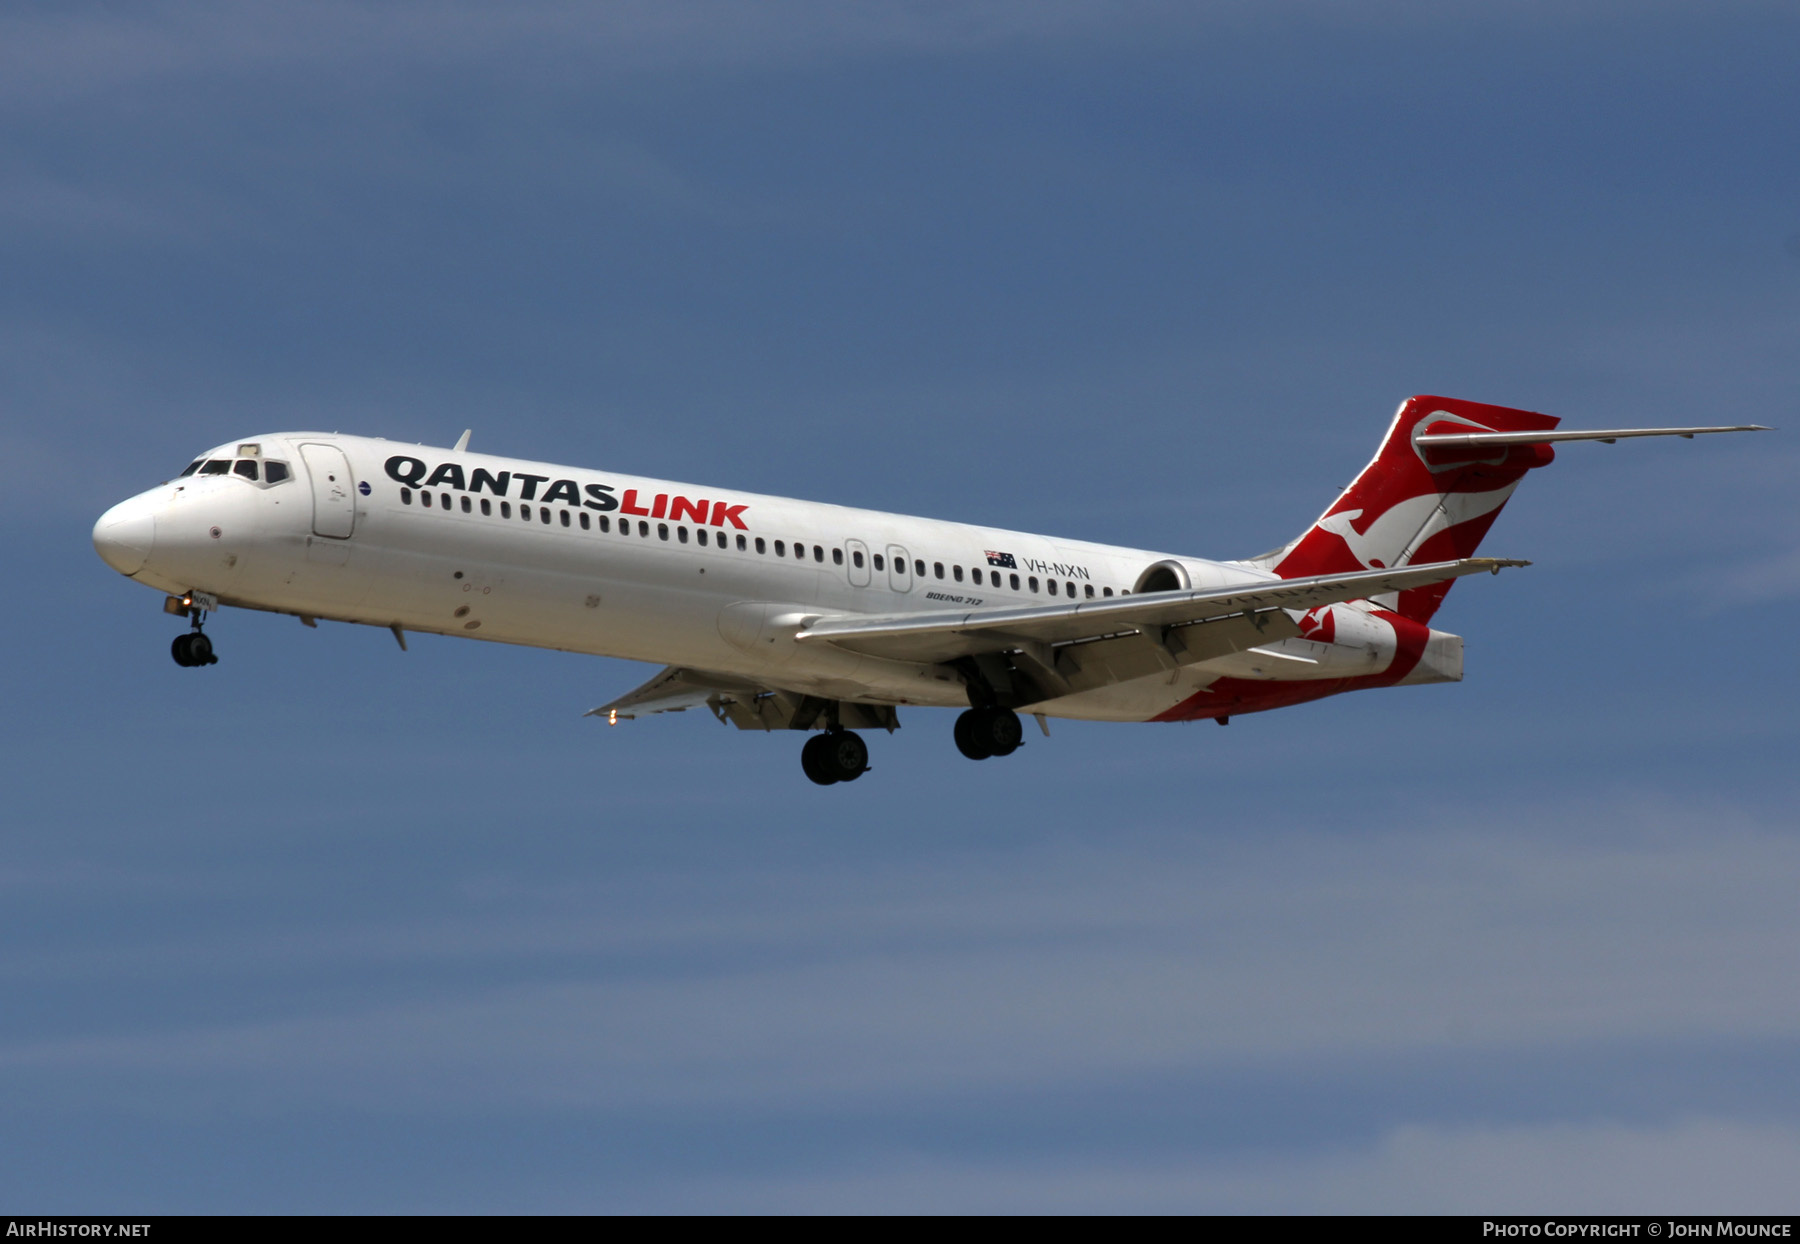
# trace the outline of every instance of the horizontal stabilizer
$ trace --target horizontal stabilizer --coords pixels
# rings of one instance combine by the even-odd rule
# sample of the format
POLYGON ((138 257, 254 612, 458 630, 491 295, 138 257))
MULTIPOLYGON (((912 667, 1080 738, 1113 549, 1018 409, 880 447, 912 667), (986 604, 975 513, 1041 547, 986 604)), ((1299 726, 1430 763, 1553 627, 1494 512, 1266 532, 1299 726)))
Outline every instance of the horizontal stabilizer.
POLYGON ((1705 427, 1619 429, 1428 434, 1416 436, 1415 443, 1422 447, 1450 447, 1507 446, 1572 441, 1594 441, 1612 443, 1620 439, 1657 436, 1678 436, 1689 439, 1700 434, 1773 430, 1761 424, 1705 427))

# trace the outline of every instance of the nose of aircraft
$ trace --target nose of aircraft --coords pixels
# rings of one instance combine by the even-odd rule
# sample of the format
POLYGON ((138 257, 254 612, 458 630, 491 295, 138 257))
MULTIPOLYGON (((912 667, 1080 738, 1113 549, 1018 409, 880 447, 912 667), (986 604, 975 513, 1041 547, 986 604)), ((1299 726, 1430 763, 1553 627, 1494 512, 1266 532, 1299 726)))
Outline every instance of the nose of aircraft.
POLYGON ((141 496, 127 500, 106 511, 97 522, 92 533, 93 542, 100 557, 112 568, 127 576, 136 574, 148 560, 153 546, 155 522, 154 501, 141 496))

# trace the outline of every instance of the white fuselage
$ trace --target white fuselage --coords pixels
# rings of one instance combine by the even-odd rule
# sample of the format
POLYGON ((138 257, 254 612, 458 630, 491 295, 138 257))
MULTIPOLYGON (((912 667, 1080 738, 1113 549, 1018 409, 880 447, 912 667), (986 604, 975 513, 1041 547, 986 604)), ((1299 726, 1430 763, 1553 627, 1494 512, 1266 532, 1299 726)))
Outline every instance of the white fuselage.
MULTIPOLYGON (((1062 602, 1131 592, 1154 565, 1197 590, 1272 575, 1258 567, 337 434, 287 433, 220 447, 202 461, 285 463, 291 478, 279 482, 195 471, 124 502, 100 519, 95 543, 113 567, 167 594, 206 593, 227 604, 349 622, 625 658, 734 676, 833 699, 868 703, 967 706, 965 682, 950 665, 889 660, 791 639, 808 617, 1062 602)), ((1327 642, 1293 638, 1031 706, 1050 716, 1142 721, 1163 714, 1221 679, 1270 682, 1358 679, 1381 674, 1395 658, 1395 633, 1377 612, 1359 604, 1332 606, 1327 642)))

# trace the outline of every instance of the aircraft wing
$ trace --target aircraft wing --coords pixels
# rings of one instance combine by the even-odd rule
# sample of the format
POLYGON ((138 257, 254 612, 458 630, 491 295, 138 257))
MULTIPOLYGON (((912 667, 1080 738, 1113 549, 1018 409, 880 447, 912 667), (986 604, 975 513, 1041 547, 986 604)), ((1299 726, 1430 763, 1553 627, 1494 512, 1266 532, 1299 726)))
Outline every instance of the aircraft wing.
POLYGON ((1241 617, 1257 623, 1245 642, 1222 649, 1228 651, 1297 634, 1292 622, 1276 610, 1304 611, 1323 605, 1386 595, 1476 573, 1530 564, 1516 559, 1472 558, 1414 566, 1289 579, 1257 579, 1218 588, 1140 594, 1057 605, 963 609, 908 613, 828 617, 815 620, 795 634, 796 643, 830 643, 849 650, 895 659, 938 662, 961 656, 1094 640, 1134 632, 1155 632, 1158 640, 1169 630, 1241 617))
MULTIPOLYGON (((727 675, 670 666, 638 688, 585 714, 605 717, 610 724, 664 712, 678 712, 704 704, 720 721, 744 730, 813 729, 827 720, 828 700, 727 675)), ((892 731, 900 724, 892 705, 843 703, 837 705, 838 723, 849 728, 877 728, 892 731)))
POLYGON ((718 675, 671 665, 634 690, 590 711, 586 716, 605 716, 610 722, 667 712, 676 712, 706 704, 715 696, 737 694, 753 696, 762 690, 756 684, 726 675, 718 675))

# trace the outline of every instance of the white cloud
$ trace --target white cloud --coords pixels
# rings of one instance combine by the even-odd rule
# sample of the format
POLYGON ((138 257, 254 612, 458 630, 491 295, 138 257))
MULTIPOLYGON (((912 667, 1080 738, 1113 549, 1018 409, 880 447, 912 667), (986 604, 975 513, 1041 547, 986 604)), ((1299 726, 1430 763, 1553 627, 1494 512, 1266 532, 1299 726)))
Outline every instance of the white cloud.
POLYGON ((1522 807, 1485 812, 1521 828, 1471 827, 1463 814, 1420 815, 1419 828, 1381 834, 1277 831, 1229 845, 1206 837, 1202 813, 1184 833, 1109 834, 1107 843, 907 865, 585 882, 494 899, 486 916, 310 934, 305 928, 214 946, 203 940, 51 963, 15 947, 0 957, 0 976, 41 977, 45 971, 120 975, 337 974, 409 966, 420 979, 496 979, 476 966, 508 962, 504 985, 412 987, 402 999, 368 992, 326 1009, 297 1003, 257 1019, 126 1035, 70 1033, 0 1049, 0 1067, 66 1073, 97 1085, 114 1075, 203 1079, 229 1097, 250 1085, 275 1097, 632 1107, 704 1102, 886 1102, 922 1092, 997 1091, 1102 1079, 1458 1049, 1518 1053, 1631 1042, 1785 1039, 1800 1036, 1800 993, 1792 989, 1800 927, 1789 880, 1800 871, 1800 839, 1726 808, 1643 807, 1557 815, 1522 807))
MULTIPOLYGON (((339 74, 379 64, 387 69, 452 67, 522 56, 537 76, 550 69, 582 76, 746 66, 778 69, 811 61, 872 55, 958 55, 996 46, 1035 44, 1089 49, 1106 41, 1157 45, 1184 34, 1311 22, 1331 28, 1432 27, 1468 18, 1447 18, 1441 7, 1405 0, 1355 6, 1320 0, 1269 8, 1239 0, 1212 0, 1202 5, 1143 0, 1124 5, 1097 0, 954 0, 847 5, 824 0, 623 0, 597 6, 554 0, 498 6, 462 1, 378 4, 344 0, 220 4, 206 0, 166 0, 122 10, 15 10, 0 19, 0 98, 34 102, 213 74, 264 76, 290 70, 339 74)), ((1590 4, 1573 16, 1565 6, 1520 0, 1484 15, 1483 21, 1555 29, 1607 17, 1590 4)), ((1621 15, 1642 20, 1645 4, 1611 6, 1621 15)))
MULTIPOLYGON (((183 1, 102 13, 14 12, 0 23, 0 97, 35 101, 194 76, 330 68, 335 72, 377 64, 442 68, 518 55, 536 58, 540 69, 552 65, 616 73, 713 65, 754 64, 777 66, 834 55, 892 52, 956 52, 1004 41, 1078 35, 1089 39, 1182 19, 1183 6, 1146 2, 1127 12, 1095 0, 972 0, 968 3, 843 5, 820 0, 792 0, 755 4, 726 0, 623 0, 600 7, 568 3, 518 5, 314 3, 217 4, 183 1)), ((1219 5, 1221 13, 1240 12, 1242 5, 1219 5)))
POLYGON ((1711 574, 1697 573, 1685 577, 1688 588, 1708 591, 1717 601, 1712 612, 1747 604, 1760 604, 1800 596, 1800 546, 1758 559, 1725 568, 1711 574))
POLYGON ((1579 1214, 1760 1215, 1792 1213, 1800 1168, 1800 1133, 1791 1128, 1700 1119, 1647 1129, 1602 1124, 1486 1129, 1400 1127, 1365 1147, 1247 1160, 1207 1154, 1141 1164, 1027 1164, 974 1161, 959 1166, 897 1153, 878 1167, 796 1179, 704 1180, 653 1187, 644 1192, 647 1202, 712 1210, 829 1212, 1276 1213, 1527 1214, 1566 1217, 1579 1214))

